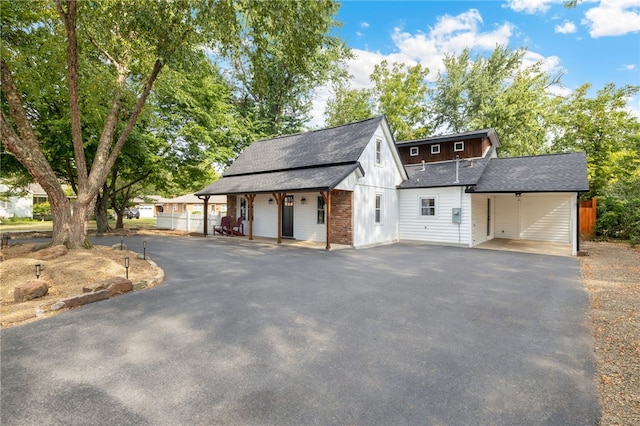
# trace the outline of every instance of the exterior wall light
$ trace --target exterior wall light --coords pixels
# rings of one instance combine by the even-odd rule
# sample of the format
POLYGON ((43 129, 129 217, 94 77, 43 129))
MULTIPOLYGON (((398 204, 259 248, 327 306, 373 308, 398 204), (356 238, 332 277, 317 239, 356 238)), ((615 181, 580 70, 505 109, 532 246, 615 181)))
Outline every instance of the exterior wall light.
POLYGON ((305 197, 302 197, 301 200, 301 204, 306 204, 306 200, 307 201, 305 197))
POLYGON ((269 198, 268 202, 269 204, 273 204, 274 202, 273 198, 269 198))

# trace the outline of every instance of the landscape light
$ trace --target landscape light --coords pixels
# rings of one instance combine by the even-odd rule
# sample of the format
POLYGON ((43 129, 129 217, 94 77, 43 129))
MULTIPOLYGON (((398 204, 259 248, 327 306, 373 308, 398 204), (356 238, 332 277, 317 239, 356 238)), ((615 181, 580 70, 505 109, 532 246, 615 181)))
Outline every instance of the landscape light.
POLYGON ((145 239, 143 242, 143 259, 146 260, 146 249, 147 243, 145 239))
POLYGON ((41 264, 36 264, 35 267, 35 275, 38 280, 41 274, 41 264))
POLYGON ((125 265, 125 269, 126 273, 125 278, 128 279, 128 275, 129 261, 129 257, 125 257, 124 259, 125 265))
POLYGON ((121 241, 120 248, 121 252, 123 249, 123 237, 121 237, 121 241))

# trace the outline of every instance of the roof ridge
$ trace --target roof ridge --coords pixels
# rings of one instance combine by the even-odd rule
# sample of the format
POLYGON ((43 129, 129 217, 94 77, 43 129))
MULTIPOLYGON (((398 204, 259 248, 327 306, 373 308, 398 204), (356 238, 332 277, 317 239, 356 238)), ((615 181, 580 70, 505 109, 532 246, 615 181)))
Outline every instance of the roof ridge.
POLYGON ((586 153, 585 151, 573 151, 571 152, 549 153, 542 154, 526 155, 519 156, 505 157, 496 157, 496 159, 504 160, 511 159, 516 159, 538 157, 554 156, 565 155, 575 154, 586 153))
POLYGON ((353 122, 343 124, 330 127, 326 127, 318 129, 302 131, 295 133, 280 135, 263 139, 260 139, 253 142, 251 144, 279 139, 301 135, 334 129, 342 127, 349 126, 366 122, 366 121, 370 121, 383 118, 384 114, 353 122))

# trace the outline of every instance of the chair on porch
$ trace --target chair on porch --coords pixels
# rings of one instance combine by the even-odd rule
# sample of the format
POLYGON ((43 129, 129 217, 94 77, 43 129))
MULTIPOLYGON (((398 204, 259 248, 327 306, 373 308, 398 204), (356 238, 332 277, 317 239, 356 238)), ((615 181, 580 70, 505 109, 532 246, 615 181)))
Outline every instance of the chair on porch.
POLYGON ((244 230, 243 219, 242 217, 238 217, 238 218, 235 225, 231 227, 231 235, 234 236, 232 235, 244 236, 244 230))
POLYGON ((230 216, 223 216, 219 225, 213 227, 214 233, 218 233, 222 235, 231 233, 231 220, 230 216))

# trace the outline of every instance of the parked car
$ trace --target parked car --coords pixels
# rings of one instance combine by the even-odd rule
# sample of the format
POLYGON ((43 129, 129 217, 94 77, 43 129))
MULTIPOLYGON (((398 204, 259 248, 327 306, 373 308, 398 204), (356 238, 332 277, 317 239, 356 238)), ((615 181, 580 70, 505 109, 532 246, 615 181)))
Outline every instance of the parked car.
POLYGON ((140 213, 138 209, 136 208, 128 208, 126 212, 126 217, 129 219, 135 218, 138 219, 140 218, 140 213))

